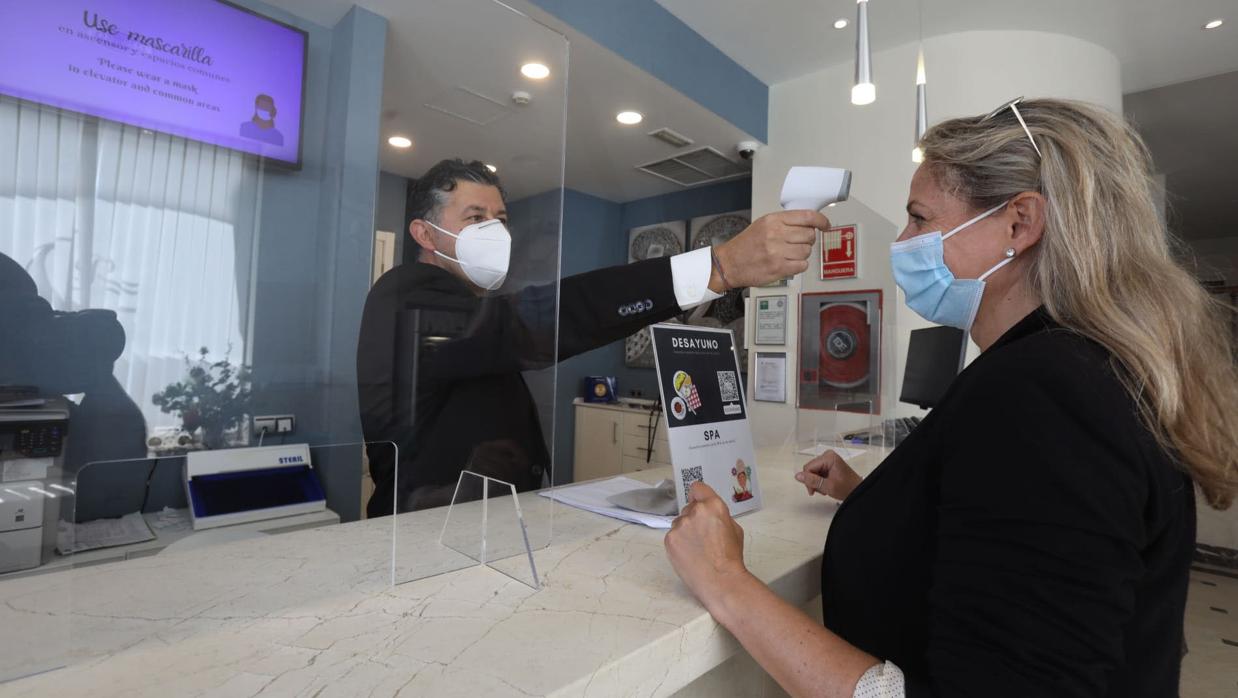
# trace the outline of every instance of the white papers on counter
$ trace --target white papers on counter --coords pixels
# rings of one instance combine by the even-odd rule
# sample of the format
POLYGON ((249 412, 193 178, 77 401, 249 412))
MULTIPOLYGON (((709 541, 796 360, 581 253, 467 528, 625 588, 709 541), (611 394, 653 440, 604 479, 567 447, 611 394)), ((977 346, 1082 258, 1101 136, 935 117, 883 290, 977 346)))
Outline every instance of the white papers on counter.
POLYGON ((56 552, 66 555, 97 549, 150 541, 156 538, 140 512, 134 512, 115 519, 101 519, 76 524, 64 521, 58 522, 57 541, 56 552))
POLYGON ((605 516, 658 529, 670 529, 674 516, 661 516, 633 511, 615 506, 608 501, 610 496, 633 490, 650 488, 649 484, 625 477, 619 476, 608 479, 561 487, 539 492, 540 495, 573 507, 605 516))

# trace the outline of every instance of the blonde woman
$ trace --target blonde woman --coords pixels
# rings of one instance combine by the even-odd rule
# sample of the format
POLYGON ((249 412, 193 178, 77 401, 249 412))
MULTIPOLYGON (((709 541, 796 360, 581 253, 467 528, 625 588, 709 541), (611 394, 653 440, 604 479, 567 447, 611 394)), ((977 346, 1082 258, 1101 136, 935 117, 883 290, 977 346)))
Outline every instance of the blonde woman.
POLYGON ((1184 609, 1195 532, 1194 487, 1217 509, 1229 507, 1238 485, 1238 379, 1219 308, 1175 259, 1153 205, 1149 155, 1139 138, 1120 117, 1088 104, 1048 99, 1011 103, 984 117, 953 119, 931 129, 922 140, 926 160, 912 179, 908 225, 890 251, 894 274, 911 308, 934 322, 965 328, 983 351, 918 428, 864 482, 833 452, 809 463, 797 477, 809 489, 844 500, 831 522, 823 563, 824 627, 779 599, 743 568, 742 531, 713 492, 699 482, 665 543, 673 566, 708 609, 790 694, 841 696, 1177 696, 1184 609))

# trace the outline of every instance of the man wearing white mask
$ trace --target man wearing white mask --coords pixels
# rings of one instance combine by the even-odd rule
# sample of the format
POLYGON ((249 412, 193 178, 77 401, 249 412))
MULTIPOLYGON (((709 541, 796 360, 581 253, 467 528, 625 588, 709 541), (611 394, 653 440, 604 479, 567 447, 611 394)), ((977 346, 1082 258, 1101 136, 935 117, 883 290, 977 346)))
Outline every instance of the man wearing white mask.
POLYGON ((668 258, 652 259, 563 278, 558 286, 533 286, 503 294, 514 242, 507 228, 507 212, 499 179, 480 162, 466 163, 458 159, 439 162, 417 181, 409 195, 410 236, 418 251, 417 262, 396 267, 379 279, 367 298, 358 348, 358 387, 363 429, 367 442, 394 442, 400 450, 398 483, 391 446, 371 446, 368 457, 376 491, 366 508, 370 516, 448 504, 460 472, 467 469, 508 481, 523 490, 539 488, 550 462, 535 403, 520 374, 613 342, 735 288, 763 284, 804 271, 817 229, 828 227, 828 220, 818 212, 792 211, 766 215, 727 243, 668 258), (554 325, 556 296, 559 302, 557 334, 554 325))

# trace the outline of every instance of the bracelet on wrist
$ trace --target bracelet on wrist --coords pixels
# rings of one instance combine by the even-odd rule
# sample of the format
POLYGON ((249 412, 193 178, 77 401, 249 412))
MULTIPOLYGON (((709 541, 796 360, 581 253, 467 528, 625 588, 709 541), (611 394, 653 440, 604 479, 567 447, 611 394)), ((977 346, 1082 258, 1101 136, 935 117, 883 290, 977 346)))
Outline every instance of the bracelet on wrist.
POLYGON ((713 246, 710 247, 711 261, 713 267, 718 273, 723 283, 724 289, 726 291, 732 290, 734 287, 729 281, 713 246))

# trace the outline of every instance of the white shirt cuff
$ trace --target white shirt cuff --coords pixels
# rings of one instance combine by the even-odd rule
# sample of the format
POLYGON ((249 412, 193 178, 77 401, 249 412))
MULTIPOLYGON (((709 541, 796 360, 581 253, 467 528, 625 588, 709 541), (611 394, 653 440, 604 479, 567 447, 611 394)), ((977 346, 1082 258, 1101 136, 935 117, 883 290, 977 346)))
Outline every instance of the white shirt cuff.
POLYGON ((671 257, 672 282, 677 302, 683 311, 707 301, 719 298, 723 295, 712 291, 708 286, 712 271, 711 250, 707 247, 680 254, 671 257))
POLYGON ((882 664, 874 665, 863 674, 856 685, 853 698, 905 698, 905 679, 900 669, 893 663, 887 661, 882 664))

